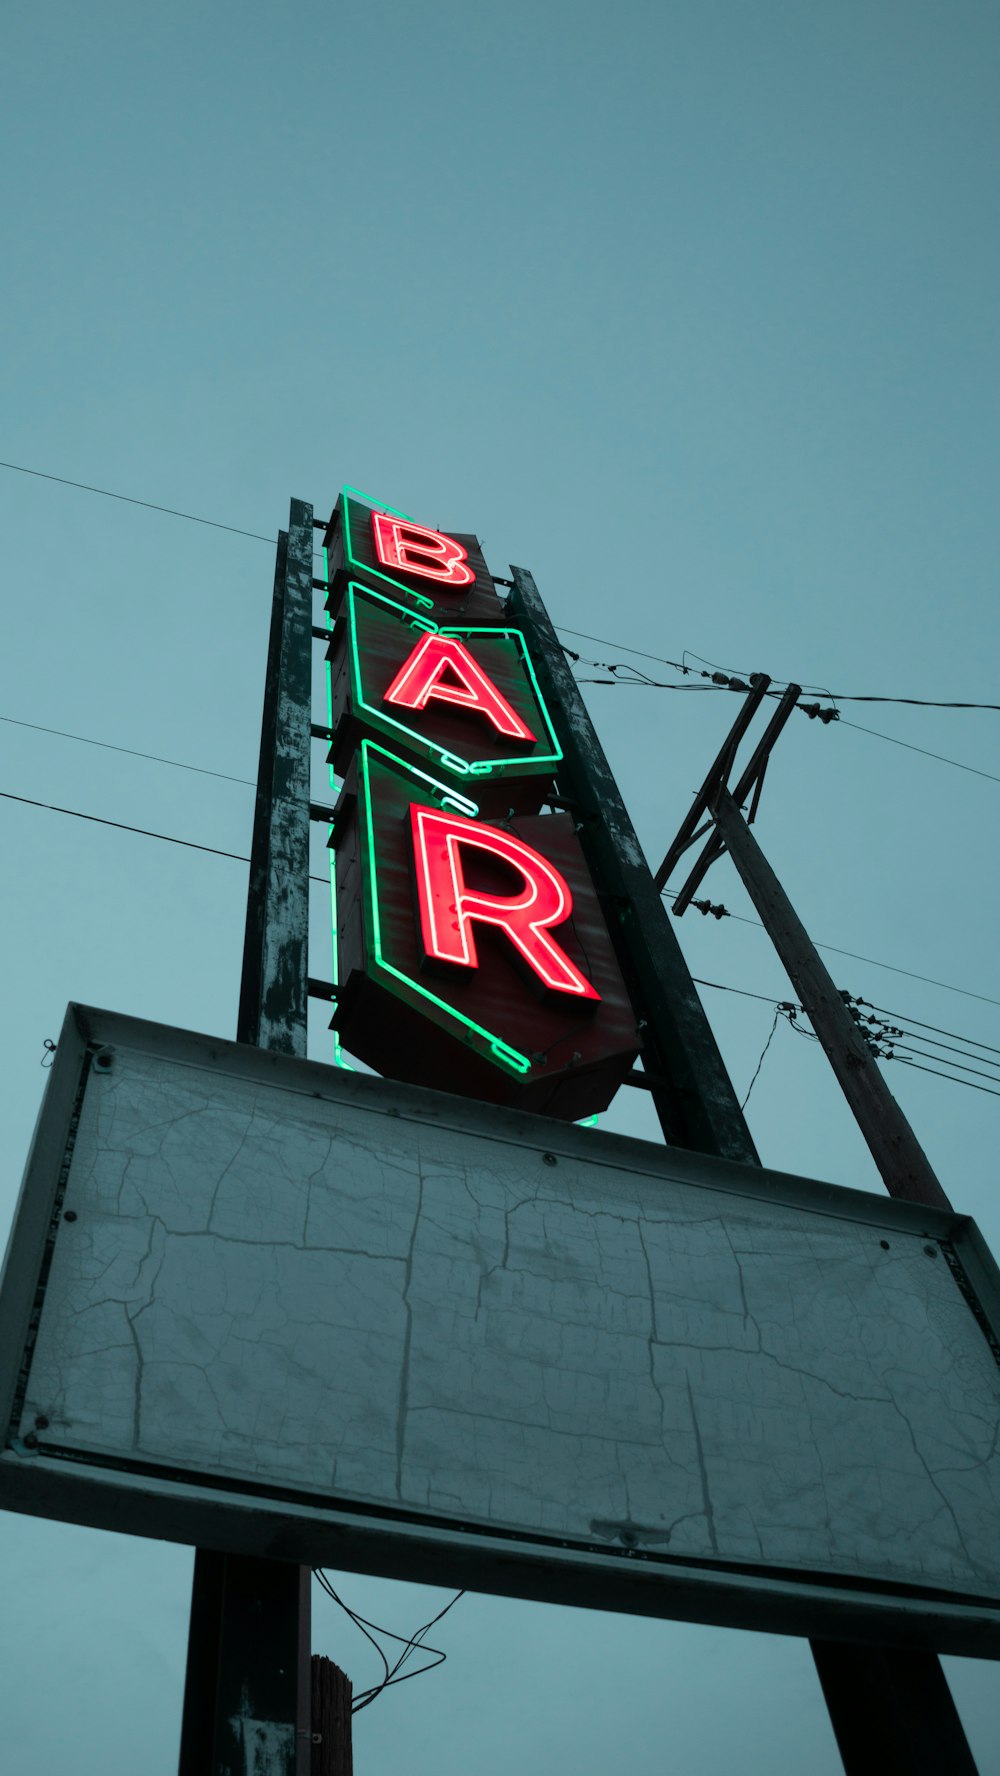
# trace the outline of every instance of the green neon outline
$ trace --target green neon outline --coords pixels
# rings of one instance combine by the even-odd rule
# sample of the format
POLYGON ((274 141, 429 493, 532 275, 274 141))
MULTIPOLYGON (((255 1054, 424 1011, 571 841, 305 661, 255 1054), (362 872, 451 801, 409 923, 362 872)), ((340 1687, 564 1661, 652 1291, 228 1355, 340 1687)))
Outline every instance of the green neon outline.
MULTIPOLYGON (((334 724, 332 682, 332 666, 328 656, 326 663, 326 673, 325 673, 328 728, 332 735, 334 724)), ((323 551, 324 579, 329 593, 329 557, 328 548, 324 545, 323 551)), ((331 788, 336 791, 338 787, 337 777, 332 762, 328 762, 328 770, 331 788)), ((328 609, 324 604, 324 617, 327 630, 332 632, 334 626, 328 609)))
POLYGON ((476 1036, 488 1045, 489 1058, 521 1075, 531 1073, 532 1061, 498 1037, 460 1012, 425 986, 387 960, 383 952, 374 835, 373 810, 369 755, 375 752, 437 791, 443 806, 455 806, 460 813, 470 811, 473 818, 479 813, 477 806, 386 749, 369 740, 362 740, 360 747, 360 781, 359 810, 363 810, 363 834, 368 866, 363 873, 367 920, 371 934, 371 957, 377 969, 401 982, 412 991, 429 1001, 471 1033, 463 1038, 470 1043, 476 1036))
MULTIPOLYGON (((332 981, 335 988, 339 988, 339 951, 337 927, 336 874, 336 859, 334 851, 331 847, 328 851, 329 863, 331 903, 331 929, 332 981)), ((355 1067, 344 1058, 342 1045, 338 1031, 332 1026, 331 1031, 334 1043, 334 1065, 348 1071, 358 1071, 355 1067)))
POLYGON ((531 776, 548 774, 563 758, 522 632, 518 629, 496 626, 439 627, 426 619, 413 617, 411 612, 383 594, 350 580, 347 592, 347 608, 350 654, 351 687, 356 709, 365 712, 375 726, 385 731, 394 730, 436 758, 439 767, 452 771, 454 775, 496 779, 509 775, 531 776), (552 748, 551 753, 494 760, 465 760, 447 751, 400 720, 371 705, 365 697, 361 674, 362 670, 356 618, 356 593, 381 602, 408 621, 411 627, 453 638, 484 635, 514 641, 521 662, 525 669, 552 748))
MULTIPOLYGON (((342 522, 345 546, 345 560, 353 569, 380 579, 408 597, 424 609, 431 610, 435 608, 433 600, 395 580, 383 572, 357 560, 353 552, 348 504, 348 491, 346 486, 343 491, 342 522)), ((391 508, 381 506, 376 502, 369 502, 373 509, 391 512, 391 508)), ((392 515, 407 516, 393 512, 392 515)))
POLYGON ((367 495, 359 489, 345 484, 343 490, 344 494, 351 494, 372 508, 413 523, 418 523, 411 515, 400 510, 381 503, 367 495))

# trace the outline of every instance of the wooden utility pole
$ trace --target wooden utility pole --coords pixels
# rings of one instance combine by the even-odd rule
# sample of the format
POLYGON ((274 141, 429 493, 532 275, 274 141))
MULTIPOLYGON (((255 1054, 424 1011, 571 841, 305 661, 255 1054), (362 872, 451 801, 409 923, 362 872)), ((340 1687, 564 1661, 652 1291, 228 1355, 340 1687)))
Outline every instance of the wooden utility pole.
POLYGON ((887 1086, 869 1046, 732 796, 723 788, 713 804, 715 824, 821 1044, 874 1159, 889 1195, 944 1209, 952 1207, 913 1130, 887 1086))
MULTIPOLYGON (((790 685, 732 793, 727 785, 738 743, 771 683, 764 675, 753 675, 750 696, 655 878, 662 887, 679 857, 709 826, 712 830, 702 854, 674 902, 674 915, 682 916, 711 863, 727 849, 827 1056, 890 1195, 941 1209, 952 1207, 909 1123, 887 1087, 872 1052, 750 829, 770 751, 801 691, 790 685), (749 820, 740 808, 753 791, 749 820)), ((847 1776, 976 1776, 976 1766, 938 1658, 934 1652, 813 1640, 811 1649, 847 1776)))
POLYGON ((330 1660, 314 1654, 311 1661, 311 1702, 312 1746, 310 1776, 353 1776, 352 1723, 352 1685, 344 1672, 330 1660))

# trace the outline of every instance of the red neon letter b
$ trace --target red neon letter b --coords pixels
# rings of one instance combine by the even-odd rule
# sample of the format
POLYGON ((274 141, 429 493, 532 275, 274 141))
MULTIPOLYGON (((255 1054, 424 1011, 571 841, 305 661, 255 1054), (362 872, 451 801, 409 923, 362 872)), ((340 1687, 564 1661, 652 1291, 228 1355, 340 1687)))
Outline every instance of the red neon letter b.
POLYGON ((426 578, 452 589, 462 588, 473 583, 476 578, 467 561, 467 551, 454 539, 423 526, 378 512, 372 512, 372 523, 375 552, 379 561, 388 568, 426 578))
POLYGON ((599 1001, 601 996, 550 934, 549 928, 563 922, 572 912, 572 894, 563 876, 538 852, 506 831, 412 803, 410 809, 422 938, 427 956, 468 968, 479 967, 473 928, 475 921, 499 927, 547 988, 586 1000, 599 1001), (476 848, 514 868, 523 878, 523 890, 512 895, 490 895, 466 886, 461 851, 476 848))

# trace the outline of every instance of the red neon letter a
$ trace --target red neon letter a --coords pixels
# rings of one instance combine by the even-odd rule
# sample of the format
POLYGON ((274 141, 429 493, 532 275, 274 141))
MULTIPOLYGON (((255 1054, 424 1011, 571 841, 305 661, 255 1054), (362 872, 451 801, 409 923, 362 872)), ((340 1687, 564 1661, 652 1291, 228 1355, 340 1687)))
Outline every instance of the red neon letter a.
POLYGON ((388 568, 429 579, 455 590, 472 584, 476 576, 467 563, 467 551, 454 539, 426 527, 385 514, 372 511, 372 525, 375 551, 379 561, 388 568))
POLYGON ((470 968, 479 967, 473 927, 476 921, 499 927, 548 989, 597 1002, 601 996, 549 934, 549 928, 564 921, 572 911, 572 894, 564 878, 542 855, 506 831, 413 803, 410 808, 422 939, 428 957, 470 968), (464 877, 462 850, 473 847, 514 867, 523 879, 523 889, 513 895, 495 896, 468 888, 464 877))
POLYGON ((530 742, 536 738, 461 641, 456 638, 427 633, 419 641, 385 693, 385 702, 423 711, 431 698, 481 713, 501 735, 530 742), (445 673, 458 682, 442 682, 445 673))

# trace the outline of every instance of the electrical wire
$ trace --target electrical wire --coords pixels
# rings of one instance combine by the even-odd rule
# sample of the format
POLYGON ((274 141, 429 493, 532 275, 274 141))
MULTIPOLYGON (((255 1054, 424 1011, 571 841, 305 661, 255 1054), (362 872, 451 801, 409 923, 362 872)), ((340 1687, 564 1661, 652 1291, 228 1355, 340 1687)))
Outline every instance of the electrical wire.
MULTIPOLYGON (((894 973, 991 1005, 1000 1006, 1000 999, 959 987, 922 974, 826 943, 814 940, 816 948, 894 973)), ((760 930, 765 929, 760 921, 741 915, 733 914, 723 907, 722 914, 760 930)), ((665 888, 660 892, 670 898, 676 898, 678 891, 665 888)))
POLYGON ((983 1043, 973 1038, 969 1038, 948 1029, 927 1024, 907 1015, 888 1010, 863 999, 856 999, 855 1003, 861 1006, 866 1006, 885 1017, 897 1019, 908 1025, 912 1025, 920 1029, 931 1031, 938 1035, 951 1037, 955 1040, 968 1043, 979 1048, 984 1048, 1000 1056, 1000 1047, 983 1043))
POLYGON ((745 1110, 754 1086, 760 1074, 763 1064, 777 1028, 782 1009, 781 1005, 776 1005, 772 1025, 752 1078, 740 1107, 741 1111, 745 1110))
MULTIPOLYGON (((10 792, 0 790, 0 798, 136 834, 224 858, 249 863, 250 857, 153 830, 68 808, 10 792)), ((817 947, 960 995, 993 1005, 1000 1005, 1000 1001, 878 960, 818 942, 817 947)), ((759 921, 726 912, 728 917, 763 930, 759 921)), ((326 877, 310 874, 308 879, 329 886, 326 877)), ((663 894, 674 896, 676 891, 664 889, 663 894)))
POLYGON ((276 536, 269 537, 216 521, 112 491, 20 465, 7 462, 0 462, 0 469, 6 469, 117 500, 235 534, 264 542, 274 547, 278 541, 276 536))
MULTIPOLYGON (((275 546, 277 539, 163 505, 10 462, 0 461, 0 469, 21 473, 182 519, 269 544, 275 546)), ((896 696, 835 693, 823 690, 823 694, 836 701, 895 704, 931 708, 1000 711, 1000 704, 901 697, 896 696)), ((668 666, 689 675, 694 669, 680 662, 601 637, 560 625, 554 625, 558 633, 567 634, 668 666)), ((674 685, 655 685, 655 688, 688 688, 674 685)), ((710 671, 699 674, 710 680, 710 671)), ((768 694, 781 695, 777 689, 768 694)), ((642 678, 636 680, 626 682, 642 683, 642 678)), ((720 689, 737 687, 719 685, 720 689)), ((691 658, 701 658, 692 652, 691 658)), ((599 662, 586 662, 595 666, 599 662)), ((684 650, 685 657, 691 650, 684 650)))
POLYGON ((895 1057, 901 1065, 909 1066, 916 1070, 949 1080, 953 1083, 965 1085, 968 1089, 972 1089, 991 1095, 1000 1096, 1000 1092, 987 1086, 977 1085, 974 1081, 955 1080, 953 1076, 937 1069, 924 1066, 901 1055, 895 1057))
POLYGON ((344 1612, 379 1654, 385 1673, 379 1682, 362 1691, 352 1701, 352 1715, 370 1706, 387 1687, 433 1670, 446 1661, 447 1655, 443 1650, 425 1645, 422 1637, 444 1617, 465 1594, 465 1590, 459 1590, 440 1611, 412 1635, 407 1638, 372 1622, 355 1611, 340 1597, 323 1569, 313 1569, 314 1575, 323 1589, 344 1612), (391 1667, 382 1646, 372 1637, 377 1634, 401 1644, 404 1649, 391 1667), (402 1667, 416 1649, 434 1655, 432 1662, 409 1672, 402 1672, 402 1667))
POLYGON ((174 836, 97 816, 0 790, 0 798, 77 818, 90 822, 133 833, 225 858, 250 863, 249 857, 174 836))
MULTIPOLYGON (((247 855, 234 853, 171 835, 75 810, 0 790, 0 797, 19 803, 77 818, 94 823, 213 855, 250 864, 251 858, 247 855)), ((329 878, 309 873, 308 880, 317 882, 329 888, 329 878)))
MULTIPOLYGON (((0 798, 81 819, 97 824, 151 838, 208 854, 246 863, 250 863, 250 858, 244 854, 238 854, 171 835, 164 834, 152 829, 147 829, 74 810, 0 790, 0 798)), ((1000 1095, 989 1087, 976 1085, 972 1079, 956 1079, 954 1073, 946 1073, 934 1068, 920 1067, 919 1061, 909 1059, 907 1055, 915 1055, 927 1059, 941 1059, 935 1055, 927 1056, 924 1050, 913 1048, 911 1044, 899 1042, 899 1046, 906 1048, 907 1054, 887 1055, 882 1058, 897 1059, 903 1064, 914 1066, 921 1070, 933 1073, 940 1077, 950 1079, 955 1083, 968 1085, 970 1089, 985 1091, 993 1095, 1000 1095)), ((804 1008, 792 1006, 789 1002, 776 1002, 771 999, 770 1003, 775 1004, 775 1022, 744 1101, 744 1107, 759 1073, 774 1033, 779 1015, 784 1014, 793 1028, 803 1035, 811 1035, 796 1024, 796 1013, 804 1008)), ((766 1001, 766 996, 695 977, 698 984, 756 999, 766 1001)), ((979 1078, 992 1078, 996 1075, 985 1073, 956 1061, 949 1064, 954 1068, 963 1072, 977 1073, 979 1078)), ((326 887, 330 884, 325 877, 309 873, 308 880, 317 882, 326 887)), ((949 987, 948 990, 963 993, 967 996, 983 999, 983 995, 968 994, 964 989, 949 987)), ((948 1032, 961 1041, 967 1040, 952 1032, 948 1032)), ((892 965, 874 963, 873 965, 887 968, 892 965)), ((947 983, 933 982, 938 985, 947 987, 947 983)), ((929 977, 916 976, 915 978, 928 979, 929 977)), ((843 951, 837 953, 848 954, 852 953, 843 951)), ((934 1030, 935 1026, 924 1026, 934 1030)), ((871 961, 867 958, 857 958, 862 960, 871 961)), ((744 921, 756 924, 756 921, 744 921)), ((991 1003, 1000 1003, 996 1001, 987 1001, 991 1003)), ((990 1045, 978 1045, 986 1048, 990 1045)), ((432 1622, 426 1626, 434 1626, 432 1622)), ((910 971, 897 970, 906 973, 910 971)), ((970 1058, 984 1058, 974 1056, 970 1058)), ((829 948, 833 946, 820 946, 829 948)))
POLYGON ((847 727, 887 742, 995 782, 1000 782, 1000 776, 911 743, 840 717, 838 721, 838 726, 847 727))
MULTIPOLYGON (((927 1053, 906 1040, 912 1033, 903 1028, 888 1027, 873 1034, 863 1032, 875 1057, 884 1061, 897 1061, 951 1082, 993 1095, 1000 1095, 1000 1063, 985 1063, 996 1068, 995 1072, 985 1072, 959 1061, 944 1061, 943 1066, 954 1070, 948 1071, 923 1065, 926 1060, 942 1060, 941 1056, 927 1053), (974 1074, 976 1078, 992 1081, 992 1085, 977 1085, 974 1079, 955 1076, 958 1074, 974 1074), (879 1039, 892 1044, 890 1048, 877 1048, 879 1039)), ((745 1108, 773 1038, 779 1017, 783 1016, 796 1033, 812 1041, 818 1040, 813 1032, 806 1030, 797 1021, 799 1014, 808 1016, 808 1009, 789 1001, 776 1002, 769 997, 725 984, 692 977, 700 985, 735 994, 774 1005, 774 1021, 741 1108, 745 1108)), ((967 1060, 980 1060, 985 1058, 962 1049, 954 1049, 954 1053, 965 1053, 967 1060)), ((870 1002, 847 995, 847 1005, 866 1005, 870 1002)), ((958 1033, 948 1032, 959 1042, 975 1043, 975 1039, 965 1038, 958 1033)), ((880 1020, 872 1018, 861 1021, 877 1025, 880 1020)))
MULTIPOLYGON (((128 503, 229 532, 273 545, 276 539, 192 514, 95 486, 9 462, 0 461, 0 468, 25 474, 128 503)), ((10 792, 0 792, 6 798, 99 823, 217 855, 221 855, 241 861, 250 861, 240 855, 226 852, 185 840, 93 816, 15 795, 10 792)), ((954 992, 992 1004, 1000 1004, 999 1001, 988 996, 971 992, 906 969, 899 968, 856 953, 840 949, 836 946, 820 943, 817 947, 905 976, 942 989, 954 992)), ((824 689, 821 694, 837 700, 904 704, 924 707, 998 710, 1000 705, 968 702, 946 702, 934 700, 880 696, 856 696, 840 693, 835 694, 824 689)), ((17 722, 16 725, 33 727, 65 737, 146 758, 180 768, 253 786, 251 780, 242 779, 164 758, 159 755, 148 754, 90 739, 84 736, 65 734, 61 730, 41 729, 41 725, 17 722)), ((579 638, 591 640, 655 662, 668 665, 686 675, 694 670, 685 663, 689 650, 684 650, 684 656, 680 662, 669 659, 585 632, 581 632, 559 625, 559 631, 579 638)), ((637 675, 630 680, 617 677, 620 665, 608 666, 600 662, 585 662, 613 674, 609 680, 584 682, 626 683, 643 684, 650 688, 682 689, 695 687, 662 684, 632 669, 637 675)), ((874 736, 919 752, 927 750, 862 727, 858 724, 848 723, 862 731, 874 736)), ((994 775, 937 754, 926 754, 947 763, 993 780, 994 775)), ((758 921, 742 918, 738 915, 730 915, 747 924, 758 925, 758 921)), ((702 672, 700 676, 710 680, 711 672, 702 672)), ((703 688, 735 688, 727 685, 711 687, 707 685, 703 688)), ((2 717, 5 721, 16 722, 16 718, 2 717)), ((781 694, 776 690, 770 694, 776 695, 781 694)), ((711 666, 711 662, 705 661, 705 666, 711 666)), ((741 684, 739 688, 747 688, 741 684)))
POLYGON ((0 714, 0 722, 42 732, 71 740, 197 773, 256 788, 255 781, 142 751, 107 742, 0 714))

